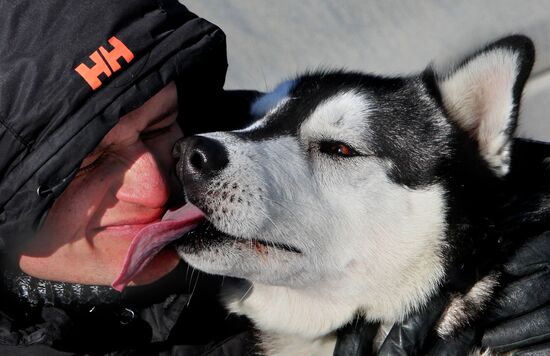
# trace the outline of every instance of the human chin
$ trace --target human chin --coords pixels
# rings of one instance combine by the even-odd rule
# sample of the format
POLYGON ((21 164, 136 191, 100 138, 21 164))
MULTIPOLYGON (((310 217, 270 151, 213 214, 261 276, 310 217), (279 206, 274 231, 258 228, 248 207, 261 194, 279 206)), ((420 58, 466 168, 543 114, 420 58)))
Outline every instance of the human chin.
MULTIPOLYGON (((138 226, 113 228, 114 229, 94 229, 87 231, 68 233, 64 237, 59 230, 56 235, 48 238, 43 230, 39 240, 44 244, 34 243, 21 254, 19 260, 19 267, 26 273, 37 278, 72 283, 95 285, 110 285, 119 273, 138 226), (61 243, 61 241, 71 240, 71 243, 61 243)), ((175 251, 167 249, 155 256, 149 264, 138 274, 134 277, 128 286, 149 284, 161 278, 174 269, 180 260, 175 251)))
MULTIPOLYGON (((108 277, 103 280, 101 284, 106 285, 110 285, 118 275, 122 267, 131 244, 135 236, 148 224, 133 224, 131 225, 115 225, 104 228, 95 235, 92 239, 95 248, 101 250, 96 252, 105 256, 105 261, 109 266, 108 268, 109 272, 108 277)), ((129 287, 139 285, 149 284, 161 278, 173 270, 181 260, 173 248, 165 248, 154 257, 133 279, 128 285, 129 287)), ((108 267, 104 265, 103 268, 108 267)))

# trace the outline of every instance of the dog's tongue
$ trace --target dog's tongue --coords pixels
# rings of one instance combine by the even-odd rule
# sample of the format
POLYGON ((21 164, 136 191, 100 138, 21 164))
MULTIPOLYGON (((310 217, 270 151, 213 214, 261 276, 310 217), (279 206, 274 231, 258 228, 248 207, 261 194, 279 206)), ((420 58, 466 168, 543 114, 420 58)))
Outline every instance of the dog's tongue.
POLYGON ((132 241, 128 251, 121 271, 116 279, 112 282, 112 287, 118 291, 122 291, 135 275, 139 273, 162 248, 168 244, 194 228, 204 217, 203 212, 191 203, 187 204, 176 210, 166 212, 161 221, 154 223, 148 225, 138 232, 132 241))

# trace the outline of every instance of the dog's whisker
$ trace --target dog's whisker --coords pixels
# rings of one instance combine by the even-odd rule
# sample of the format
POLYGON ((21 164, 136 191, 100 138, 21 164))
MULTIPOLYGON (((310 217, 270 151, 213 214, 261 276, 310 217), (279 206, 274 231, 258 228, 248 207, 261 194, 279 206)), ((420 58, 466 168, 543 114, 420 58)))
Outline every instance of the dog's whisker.
MULTIPOLYGON (((297 224, 302 226, 306 226, 303 219, 302 219, 290 209, 280 202, 270 198, 264 198, 269 201, 279 206, 289 212, 291 214, 287 217, 293 219, 297 224)), ((313 210, 315 209, 310 209, 313 210)))
POLYGON ((267 200, 279 205, 284 208, 290 212, 292 212, 292 210, 282 204, 285 203, 289 203, 299 205, 303 207, 307 208, 313 211, 320 211, 320 209, 319 208, 309 204, 302 202, 294 200, 276 200, 272 198, 266 197, 264 195, 263 199, 267 200))
POLYGON ((246 291, 241 297, 239 301, 240 304, 248 295, 251 291, 253 287, 253 286, 251 283, 250 285, 246 291))
POLYGON ((192 298, 194 294, 200 277, 200 272, 199 274, 198 272, 197 277, 192 290, 187 302, 187 305, 189 305, 192 298))
MULTIPOLYGON (((275 204, 288 211, 289 212, 293 213, 292 210, 290 209, 280 202, 276 200, 266 197, 264 197, 264 199, 274 203, 275 204)), ((293 216, 295 214, 292 214, 292 215, 293 216)))
MULTIPOLYGON (((285 235, 268 215, 266 212, 261 209, 259 211, 268 219, 279 232, 281 238, 283 238, 285 235)), ((277 247, 274 242, 267 241, 269 245, 270 244, 271 245, 273 253, 274 254, 276 255, 281 253, 277 247)), ((283 243, 282 245, 284 245, 288 247, 288 248, 292 248, 293 247, 283 243)), ((274 257, 277 258, 277 256, 274 257)))
POLYGON ((188 275, 190 266, 188 263, 186 267, 185 280, 188 280, 188 275))
POLYGON ((188 289, 192 288, 191 287, 192 282, 194 273, 195 272, 195 268, 192 268, 191 273, 191 275, 189 279, 188 280, 189 284, 188 282, 188 289))
POLYGON ((277 230, 280 235, 280 237, 284 237, 285 235, 266 212, 262 209, 258 209, 259 212, 266 217, 266 218, 274 227, 277 230))

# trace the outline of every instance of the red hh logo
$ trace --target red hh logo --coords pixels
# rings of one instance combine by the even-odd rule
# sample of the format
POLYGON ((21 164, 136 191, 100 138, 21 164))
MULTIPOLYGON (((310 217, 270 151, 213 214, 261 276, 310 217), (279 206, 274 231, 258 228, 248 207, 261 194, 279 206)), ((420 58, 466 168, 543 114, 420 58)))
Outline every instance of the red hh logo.
POLYGON ((121 69, 121 66, 118 61, 121 57, 125 59, 126 63, 130 63, 134 59, 134 54, 128 49, 124 43, 114 36, 107 41, 114 48, 110 51, 108 51, 101 45, 98 50, 95 51, 88 57, 96 64, 91 68, 82 63, 75 68, 75 70, 89 85, 94 90, 98 89, 103 84, 99 78, 100 74, 104 74, 109 77, 115 72, 121 69))

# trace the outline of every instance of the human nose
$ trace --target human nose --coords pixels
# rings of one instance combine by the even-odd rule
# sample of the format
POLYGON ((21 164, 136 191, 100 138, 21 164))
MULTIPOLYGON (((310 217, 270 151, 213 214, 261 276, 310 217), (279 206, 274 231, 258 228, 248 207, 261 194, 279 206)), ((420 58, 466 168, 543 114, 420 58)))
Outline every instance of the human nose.
POLYGON ((127 170, 125 171, 121 185, 116 193, 116 198, 120 201, 139 205, 150 208, 161 208, 165 206, 169 198, 169 188, 166 177, 154 154, 152 154, 145 146, 141 145, 131 150, 134 152, 128 152, 126 157, 129 161, 127 170))

